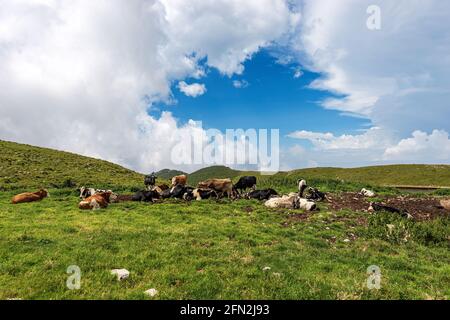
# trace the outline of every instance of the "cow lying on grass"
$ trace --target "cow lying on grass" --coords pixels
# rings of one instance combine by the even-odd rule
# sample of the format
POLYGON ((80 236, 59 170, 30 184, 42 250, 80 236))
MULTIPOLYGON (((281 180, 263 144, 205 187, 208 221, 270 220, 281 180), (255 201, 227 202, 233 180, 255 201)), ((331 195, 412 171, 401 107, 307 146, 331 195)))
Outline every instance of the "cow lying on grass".
POLYGON ((111 194, 111 202, 116 202, 117 198, 117 195, 110 190, 104 190, 100 189, 88 188, 84 186, 83 186, 79 189, 80 193, 80 199, 82 199, 83 200, 96 194, 108 192, 112 193, 111 194))
POLYGON ((32 193, 29 192, 20 194, 17 195, 12 198, 12 204, 16 204, 40 201, 45 198, 49 196, 49 194, 47 190, 43 189, 39 190, 39 191, 32 193))
POLYGON ((413 217, 406 211, 408 210, 402 210, 392 207, 384 205, 379 203, 371 202, 368 211, 372 213, 379 212, 385 212, 397 214, 402 215, 400 216, 408 219, 412 219, 413 217))
POLYGON ((139 191, 137 192, 133 195, 131 200, 133 201, 152 202, 160 198, 160 194, 159 193, 155 191, 151 191, 143 190, 144 191, 139 191))
POLYGON ((261 201, 264 200, 269 200, 271 197, 278 196, 278 193, 273 189, 268 188, 270 189, 260 190, 255 190, 250 192, 245 195, 244 194, 244 198, 249 199, 256 199, 261 201))
POLYGON ((265 206, 269 208, 277 208, 296 209, 300 209, 309 211, 313 211, 317 208, 316 204, 313 202, 299 197, 297 193, 293 193, 280 197, 275 197, 270 199, 265 202, 265 206))
POLYGON ((111 196, 114 194, 110 191, 106 191, 108 192, 103 192, 95 194, 83 200, 79 203, 79 209, 86 210, 97 210, 101 208, 106 208, 110 202, 111 200, 111 196))
POLYGON ((326 196, 326 194, 320 191, 316 188, 309 187, 307 191, 305 197, 308 200, 317 201, 319 202, 325 200, 326 196))

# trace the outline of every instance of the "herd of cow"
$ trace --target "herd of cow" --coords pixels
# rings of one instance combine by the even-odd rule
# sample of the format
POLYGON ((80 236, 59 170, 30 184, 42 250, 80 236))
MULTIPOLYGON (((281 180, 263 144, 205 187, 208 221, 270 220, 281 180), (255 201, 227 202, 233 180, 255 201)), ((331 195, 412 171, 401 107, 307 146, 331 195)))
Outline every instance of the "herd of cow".
MULTIPOLYGON (((182 199, 187 201, 209 199, 219 199, 225 197, 232 199, 256 199, 261 201, 265 201, 265 205, 270 208, 287 208, 313 210, 317 208, 315 202, 320 201, 325 199, 325 194, 314 188, 308 188, 305 180, 298 180, 298 192, 287 195, 281 196, 273 189, 256 190, 257 180, 256 176, 247 176, 241 177, 237 183, 233 184, 231 179, 209 179, 198 183, 197 187, 192 187, 187 185, 187 175, 179 175, 172 178, 170 186, 163 184, 156 185, 156 176, 152 174, 145 177, 144 182, 146 189, 129 196, 120 196, 110 190, 104 190, 82 187, 79 189, 80 195, 79 209, 88 210, 94 210, 107 207, 111 203, 127 200, 133 201, 150 202, 159 201, 170 198, 182 199)), ((37 201, 41 200, 49 195, 45 189, 34 193, 23 193, 13 197, 12 202, 14 204, 37 201)))
POLYGON ((83 187, 80 188, 80 195, 81 201, 79 204, 79 209, 93 209, 106 208, 109 203, 120 201, 124 199, 133 201, 148 202, 154 202, 172 198, 186 200, 184 201, 211 199, 219 199, 225 197, 232 199, 256 199, 261 201, 265 200, 265 206, 272 208, 291 208, 295 209, 299 208, 307 210, 315 210, 316 206, 315 201, 320 201, 325 198, 325 194, 314 188, 308 188, 305 198, 303 198, 307 186, 305 180, 298 180, 298 193, 292 193, 288 195, 281 196, 273 189, 256 190, 257 180, 256 176, 247 176, 241 177, 237 183, 233 184, 231 179, 209 179, 198 183, 197 187, 192 187, 187 185, 187 175, 179 175, 172 178, 170 186, 163 184, 156 185, 156 176, 153 174, 145 177, 144 182, 146 189, 137 192, 133 195, 129 197, 119 196, 110 190, 99 190, 83 187))

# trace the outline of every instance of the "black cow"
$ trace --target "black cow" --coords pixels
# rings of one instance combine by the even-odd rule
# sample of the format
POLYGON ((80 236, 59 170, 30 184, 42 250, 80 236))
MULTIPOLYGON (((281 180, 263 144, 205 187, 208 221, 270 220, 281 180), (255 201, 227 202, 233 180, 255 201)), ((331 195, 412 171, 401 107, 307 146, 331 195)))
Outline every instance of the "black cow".
POLYGON ((400 210, 400 209, 384 205, 377 203, 371 202, 368 211, 371 212, 385 212, 399 214, 401 217, 411 219, 412 217, 408 212, 407 210, 400 210))
POLYGON ((249 199, 267 200, 269 199, 273 196, 277 196, 279 194, 273 189, 268 188, 270 189, 260 190, 255 190, 247 194, 246 197, 249 199))
POLYGON ((234 190, 240 190, 240 192, 247 189, 248 188, 256 188, 257 178, 254 176, 244 176, 239 179, 239 180, 234 186, 234 190))
POLYGON ((150 191, 144 190, 143 191, 139 191, 135 193, 132 197, 132 201, 138 201, 149 202, 153 202, 154 199, 159 199, 159 197, 160 197, 158 193, 154 191, 150 191))
POLYGON ((144 180, 144 184, 147 188, 150 187, 154 186, 156 182, 157 177, 156 176, 154 172, 152 174, 148 175, 145 176, 144 180))
POLYGON ((163 190, 161 194, 161 198, 164 199, 170 198, 171 196, 171 189, 165 189, 167 190, 163 190))
POLYGON ((177 185, 171 189, 170 190, 170 197, 173 198, 182 199, 186 198, 184 197, 185 194, 189 194, 186 197, 189 198, 189 195, 193 193, 191 192, 195 189, 192 187, 181 185, 177 185))
POLYGON ((320 191, 316 188, 310 188, 312 187, 308 188, 307 193, 305 197, 308 200, 318 201, 322 201, 325 199, 326 195, 326 194, 320 191))

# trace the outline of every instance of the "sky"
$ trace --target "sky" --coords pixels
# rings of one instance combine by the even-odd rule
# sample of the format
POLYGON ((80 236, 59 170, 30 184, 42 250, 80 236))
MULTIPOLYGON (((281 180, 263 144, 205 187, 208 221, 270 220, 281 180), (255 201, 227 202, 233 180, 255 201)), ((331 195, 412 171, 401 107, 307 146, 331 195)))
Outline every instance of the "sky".
POLYGON ((450 164, 450 21, 450 2, 437 0, 250 0, 246 1, 230 0, 130 0, 67 1, 63 0, 0 0, 0 139, 54 148, 112 161, 143 173, 170 167, 192 172, 206 164, 181 164, 173 161, 174 145, 189 143, 188 137, 195 135, 207 143, 206 130, 214 127, 224 133, 226 129, 280 129, 280 170, 320 166, 351 167, 400 163, 450 164))

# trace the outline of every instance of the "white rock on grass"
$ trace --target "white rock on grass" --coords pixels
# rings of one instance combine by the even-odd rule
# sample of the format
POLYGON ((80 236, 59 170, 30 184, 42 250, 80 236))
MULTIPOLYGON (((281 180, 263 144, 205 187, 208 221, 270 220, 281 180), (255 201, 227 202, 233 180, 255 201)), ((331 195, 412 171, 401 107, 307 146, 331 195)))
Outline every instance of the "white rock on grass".
POLYGON ((342 241, 346 243, 348 243, 352 241, 350 239, 346 239, 342 241))
POLYGON ((147 295, 151 297, 153 297, 157 295, 158 293, 158 291, 156 289, 152 288, 144 292, 147 295))
POLYGON ((125 279, 129 277, 130 273, 128 270, 124 269, 113 269, 112 271, 111 269, 111 274, 116 275, 118 280, 120 281, 125 279))
POLYGON ((271 268, 267 266, 262 269, 263 271, 267 271, 271 270, 271 268))

